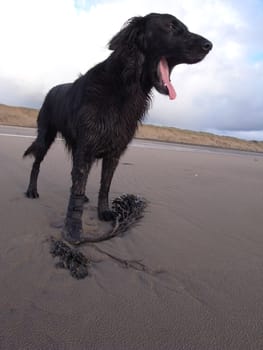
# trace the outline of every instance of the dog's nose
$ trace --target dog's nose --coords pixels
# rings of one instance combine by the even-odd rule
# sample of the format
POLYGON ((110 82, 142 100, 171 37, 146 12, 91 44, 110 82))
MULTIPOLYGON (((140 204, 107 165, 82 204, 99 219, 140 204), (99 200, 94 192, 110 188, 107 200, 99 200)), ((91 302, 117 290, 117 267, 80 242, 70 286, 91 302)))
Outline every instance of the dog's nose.
POLYGON ((202 49, 207 52, 211 50, 213 46, 211 42, 207 40, 202 44, 202 49))

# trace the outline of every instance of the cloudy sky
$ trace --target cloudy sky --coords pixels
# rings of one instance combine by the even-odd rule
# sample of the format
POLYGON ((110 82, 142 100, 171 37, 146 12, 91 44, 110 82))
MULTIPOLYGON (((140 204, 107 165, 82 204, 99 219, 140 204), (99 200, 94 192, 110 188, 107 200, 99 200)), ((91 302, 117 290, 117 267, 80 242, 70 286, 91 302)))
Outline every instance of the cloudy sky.
POLYGON ((152 124, 174 126, 186 129, 212 131, 221 134, 233 135, 250 139, 263 140, 263 0, 242 1, 238 0, 77 0, 0 0, 0 33, 1 38, 0 71, 0 103, 33 107, 39 107, 47 91, 54 85, 75 80, 80 73, 84 73, 91 67, 108 56, 107 43, 127 19, 135 15, 144 15, 151 12, 170 13, 182 20, 191 30, 204 36, 213 42, 214 48, 204 61, 195 65, 182 65, 175 68, 171 77, 177 93, 177 99, 171 102, 168 97, 155 93, 153 106, 146 121, 152 124))

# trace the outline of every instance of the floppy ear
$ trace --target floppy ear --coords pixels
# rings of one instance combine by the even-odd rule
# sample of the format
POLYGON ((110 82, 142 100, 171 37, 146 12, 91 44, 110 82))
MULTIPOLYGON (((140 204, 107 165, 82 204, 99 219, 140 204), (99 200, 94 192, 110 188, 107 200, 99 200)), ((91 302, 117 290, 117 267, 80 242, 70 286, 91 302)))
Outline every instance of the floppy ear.
POLYGON ((108 45, 109 49, 111 50, 115 50, 122 47, 128 46, 132 46, 136 45, 143 50, 144 46, 144 18, 140 16, 138 17, 134 17, 127 21, 124 26, 110 41, 108 45))

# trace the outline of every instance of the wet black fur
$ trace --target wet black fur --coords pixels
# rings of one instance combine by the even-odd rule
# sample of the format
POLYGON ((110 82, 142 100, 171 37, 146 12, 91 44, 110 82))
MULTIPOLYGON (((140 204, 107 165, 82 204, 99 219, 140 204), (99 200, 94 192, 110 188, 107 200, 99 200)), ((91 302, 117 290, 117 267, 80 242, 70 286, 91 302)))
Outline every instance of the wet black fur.
POLYGON ((108 195, 112 177, 122 154, 133 137, 139 122, 143 119, 150 105, 152 87, 156 88, 158 92, 168 95, 167 89, 160 80, 157 67, 161 57, 165 57, 168 63, 170 74, 175 65, 183 63, 196 63, 203 59, 212 47, 211 43, 203 37, 189 32, 186 26, 173 16, 165 14, 151 14, 144 17, 136 17, 130 20, 118 34, 112 38, 109 44, 109 49, 113 51, 108 58, 91 69, 84 75, 78 78, 75 82, 56 86, 49 91, 39 112, 38 121, 38 134, 36 139, 29 148, 25 151, 24 156, 32 154, 35 158, 31 173, 29 185, 26 194, 30 198, 38 198, 37 181, 40 165, 58 132, 62 134, 67 146, 72 153, 73 164, 72 173, 72 184, 67 215, 63 232, 64 238, 70 242, 77 243, 81 241, 82 233, 82 215, 85 190, 88 174, 93 162, 97 159, 103 159, 101 182, 98 204, 98 215, 101 220, 112 220, 113 216, 108 203, 108 195))

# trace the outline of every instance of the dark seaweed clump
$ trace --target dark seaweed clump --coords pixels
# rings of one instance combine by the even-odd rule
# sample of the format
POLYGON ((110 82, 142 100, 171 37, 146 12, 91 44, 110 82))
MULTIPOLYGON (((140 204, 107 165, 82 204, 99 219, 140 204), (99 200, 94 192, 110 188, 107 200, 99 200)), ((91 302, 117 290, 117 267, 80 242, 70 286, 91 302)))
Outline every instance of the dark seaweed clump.
POLYGON ((81 279, 85 278, 88 274, 88 266, 89 262, 86 256, 76 249, 71 247, 62 241, 58 240, 51 239, 51 245, 50 252, 53 257, 58 257, 59 259, 58 264, 57 262, 56 267, 68 269, 70 272, 71 276, 77 279, 81 279))
MULTIPOLYGON (((112 211, 115 218, 112 224, 112 229, 104 234, 96 238, 87 238, 83 240, 83 243, 94 243, 107 240, 122 234, 131 226, 135 224, 142 217, 147 204, 146 200, 144 198, 131 194, 123 194, 112 201, 112 211)), ((88 266, 90 261, 87 259, 85 255, 75 248, 70 246, 61 240, 56 240, 52 237, 50 252, 53 257, 58 257, 59 261, 57 262, 56 267, 68 269, 70 272, 71 276, 77 279, 84 279, 88 274, 88 266)))

